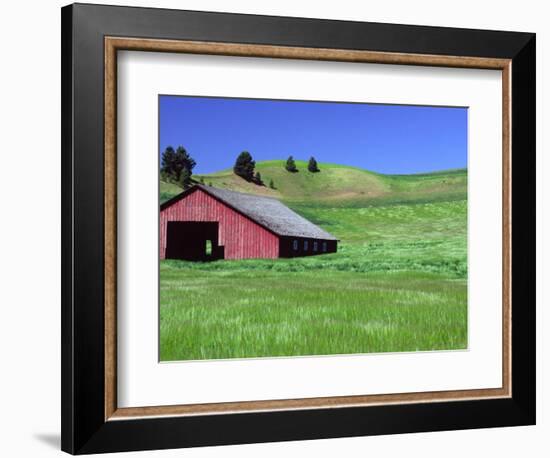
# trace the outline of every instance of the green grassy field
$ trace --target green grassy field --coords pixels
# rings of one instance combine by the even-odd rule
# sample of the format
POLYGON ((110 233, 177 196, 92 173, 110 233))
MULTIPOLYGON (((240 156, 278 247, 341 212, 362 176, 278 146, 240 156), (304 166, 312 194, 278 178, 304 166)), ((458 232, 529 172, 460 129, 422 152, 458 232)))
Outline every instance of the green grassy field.
POLYGON ((177 185, 172 183, 168 183, 163 181, 160 181, 160 202, 163 202, 169 199, 175 195, 179 194, 183 190, 177 185))
MULTIPOLYGON (((466 200, 467 174, 465 169, 418 175, 382 175, 354 168, 320 163, 321 173, 308 173, 304 162, 297 161, 299 173, 291 174, 284 170, 282 161, 268 161, 257 164, 265 183, 275 182, 275 190, 249 183, 226 171, 202 177, 204 181, 218 187, 277 197, 296 211, 341 239, 337 253, 305 258, 263 260, 221 261, 202 263, 168 260, 161 262, 161 281, 160 338, 161 360, 210 359, 454 349, 467 348, 467 205, 466 200)), ((161 183, 161 200, 165 200, 181 190, 174 184, 161 183)))

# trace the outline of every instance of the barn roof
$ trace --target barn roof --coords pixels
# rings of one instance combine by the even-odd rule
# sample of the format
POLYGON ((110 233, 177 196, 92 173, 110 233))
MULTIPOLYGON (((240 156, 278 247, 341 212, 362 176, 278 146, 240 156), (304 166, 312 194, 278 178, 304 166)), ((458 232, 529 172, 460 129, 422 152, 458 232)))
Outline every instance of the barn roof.
POLYGON ((191 188, 162 205, 161 209, 167 208, 177 201, 197 188, 216 198, 276 234, 282 236, 313 238, 327 240, 339 240, 330 234, 296 213, 275 198, 254 195, 227 190, 214 187, 197 184, 191 188))

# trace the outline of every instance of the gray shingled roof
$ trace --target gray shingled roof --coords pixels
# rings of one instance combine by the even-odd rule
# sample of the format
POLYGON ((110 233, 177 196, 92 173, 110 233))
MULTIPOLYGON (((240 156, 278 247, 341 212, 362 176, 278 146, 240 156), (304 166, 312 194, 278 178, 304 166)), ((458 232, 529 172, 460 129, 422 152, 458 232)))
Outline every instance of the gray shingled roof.
POLYGON ((314 238, 328 240, 338 240, 337 238, 312 223, 296 213, 275 198, 259 196, 232 191, 209 186, 199 185, 195 186, 199 188, 221 200, 258 223, 279 235, 284 236, 314 238))

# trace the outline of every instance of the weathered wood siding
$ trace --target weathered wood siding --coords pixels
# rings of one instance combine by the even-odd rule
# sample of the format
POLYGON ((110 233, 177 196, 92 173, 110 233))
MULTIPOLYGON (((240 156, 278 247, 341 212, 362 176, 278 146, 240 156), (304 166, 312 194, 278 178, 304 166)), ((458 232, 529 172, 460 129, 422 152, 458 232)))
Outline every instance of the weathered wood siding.
POLYGON ((160 212, 160 258, 164 260, 166 252, 166 228, 169 221, 219 222, 219 244, 225 246, 225 259, 270 258, 279 258, 279 242, 278 237, 261 226, 201 190, 197 189, 186 196, 160 212))

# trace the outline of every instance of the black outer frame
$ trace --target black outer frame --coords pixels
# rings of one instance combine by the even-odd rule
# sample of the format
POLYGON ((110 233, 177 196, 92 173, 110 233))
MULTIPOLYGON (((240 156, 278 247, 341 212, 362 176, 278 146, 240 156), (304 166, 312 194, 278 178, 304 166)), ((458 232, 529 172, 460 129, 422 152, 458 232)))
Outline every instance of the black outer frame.
POLYGON ((508 32, 295 18, 79 4, 62 7, 62 410, 62 450, 76 454, 356 436, 535 424, 535 351, 535 34, 508 32), (512 59, 512 366, 512 398, 506 399, 442 402, 341 408, 105 421, 104 414, 104 36, 154 38, 259 44, 512 59))

